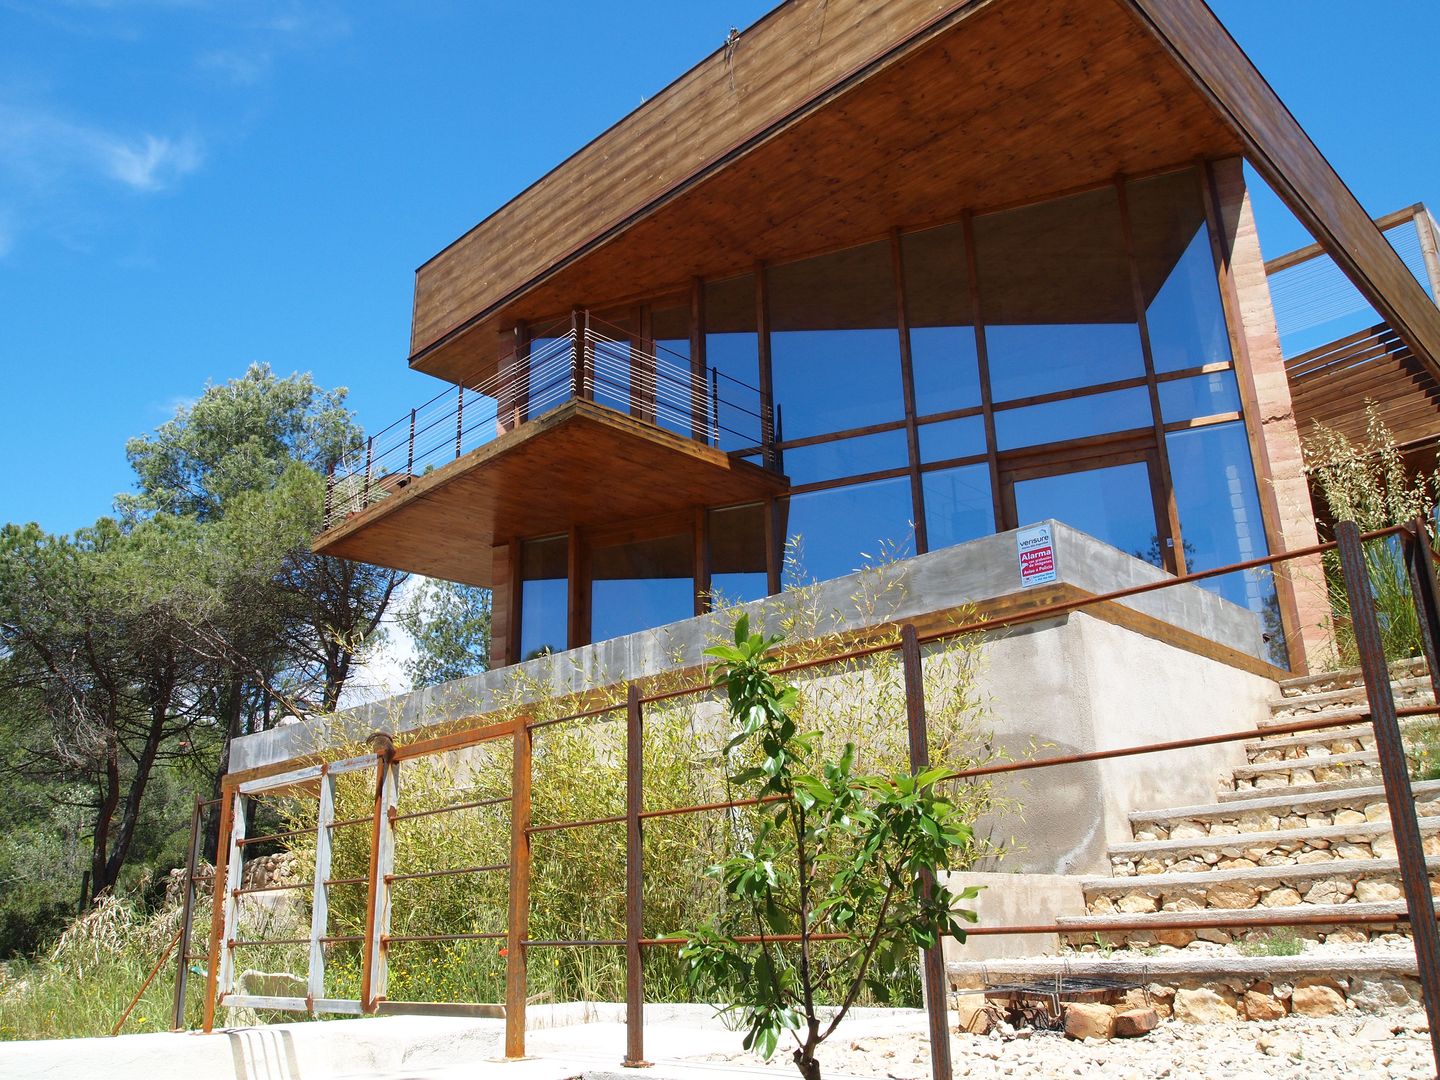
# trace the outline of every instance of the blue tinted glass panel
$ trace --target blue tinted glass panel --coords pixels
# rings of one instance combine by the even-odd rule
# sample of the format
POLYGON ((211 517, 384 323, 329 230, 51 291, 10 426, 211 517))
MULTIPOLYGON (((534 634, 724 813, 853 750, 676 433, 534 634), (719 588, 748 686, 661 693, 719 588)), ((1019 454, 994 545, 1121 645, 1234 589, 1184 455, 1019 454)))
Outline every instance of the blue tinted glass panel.
POLYGON ((1230 346, 1204 208, 1193 169, 1127 184, 1127 194, 1137 266, 1155 369, 1161 373, 1232 360, 1230 346))
MULTIPOLYGON (((655 340, 655 411, 657 424, 685 436, 692 435, 692 392, 698 389, 701 402, 709 400, 704 378, 697 379, 691 369, 690 310, 688 305, 667 307, 658 307, 653 310, 651 331, 655 340)), ((703 419, 698 437, 708 441, 709 426, 703 419)))
POLYGON ((983 463, 923 473, 922 477, 928 546, 933 550, 990 535, 995 531, 993 503, 988 465, 983 463))
POLYGON ((1153 504, 1148 467, 1143 461, 1017 481, 1014 486, 1017 523, 1022 527, 1051 517, 1135 557, 1160 566, 1162 562, 1153 504))
POLYGON ((902 429, 784 450, 782 463, 783 469, 793 485, 797 485, 906 467, 909 463, 906 432, 902 429))
POLYGON ((532 419, 570 400, 572 396, 572 379, 574 368, 573 343, 563 338, 536 338, 530 342, 527 366, 526 402, 525 419, 532 419))
POLYGON ((1167 423, 1240 411, 1241 405, 1234 372, 1227 370, 1158 384, 1158 389, 1162 418, 1167 423))
POLYGON ((913 554, 913 507, 908 476, 792 496, 788 500, 788 517, 783 526, 790 552, 800 564, 798 577, 787 565, 786 586, 791 588, 808 580, 826 580, 845 575, 872 563, 913 554))
POLYGON ((974 416, 926 424, 919 426, 920 453, 922 462, 933 462, 986 454, 985 426, 983 416, 974 416))
POLYGON ((1144 386, 995 412, 994 417, 998 447, 1001 451, 1113 432, 1152 427, 1153 423, 1148 392, 1144 386))
MULTIPOLYGON (((1187 569, 1196 572, 1268 555, 1248 440, 1243 423, 1237 421, 1172 433, 1166 440, 1187 569)), ((1283 663, 1284 651, 1272 575, 1262 571, 1245 571, 1201 582, 1203 586, 1256 613, 1270 642, 1273 662, 1283 663)))
MULTIPOLYGON (((593 382, 592 393, 597 403, 624 413, 631 413, 631 342, 622 340, 597 340, 591 349, 589 357, 593 382)), ((607 334, 613 332, 606 328, 599 332, 607 334)))
POLYGON ((767 295, 774 390, 782 439, 797 439, 899 419, 904 413, 893 262, 889 243, 876 243, 770 268, 767 272, 767 295))
POLYGON ((520 660, 528 660, 547 653, 564 651, 568 646, 568 542, 565 537, 523 543, 521 550, 521 599, 520 660))
POLYGON ((1144 373, 1130 262, 1125 242, 1117 190, 1107 188, 975 219, 978 283, 993 398, 1002 401, 1116 381, 1144 373))
POLYGON ((712 398, 711 408, 718 422, 720 447, 726 451, 761 444, 758 350, 758 336, 756 331, 755 282, 753 274, 704 285, 706 360, 711 375, 707 376, 712 398))
POLYGON ((765 540, 764 506, 759 504, 709 511, 709 541, 711 572, 711 597, 713 606, 742 603, 762 598, 768 594, 768 579, 765 540))
POLYGON ((981 403, 971 293, 962 225, 951 225, 903 235, 901 245, 912 366, 917 412, 921 415, 970 407, 981 403))
POLYGON ((591 640, 597 642, 652 628, 694 616, 694 582, 693 538, 688 534, 655 539, 597 548, 591 552, 591 640))

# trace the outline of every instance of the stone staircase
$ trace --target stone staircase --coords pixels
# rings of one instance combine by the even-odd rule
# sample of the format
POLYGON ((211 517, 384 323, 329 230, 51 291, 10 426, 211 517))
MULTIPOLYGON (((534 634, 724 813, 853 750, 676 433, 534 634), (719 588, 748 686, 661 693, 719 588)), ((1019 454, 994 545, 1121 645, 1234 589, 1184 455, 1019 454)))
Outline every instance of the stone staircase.
MULTIPOLYGON (((1243 925, 1283 907, 1298 915, 1397 914, 1405 910, 1396 853, 1371 730, 1365 719, 1365 689, 1357 671, 1348 671, 1285 681, 1262 728, 1313 719, 1355 719, 1353 725, 1296 735, 1266 736, 1245 744, 1247 763, 1223 778, 1214 803, 1133 812, 1129 817, 1134 841, 1110 847, 1111 876, 1082 880, 1088 915, 1060 920, 1071 946, 1126 947, 1185 946, 1196 940, 1224 944, 1257 932, 1243 925), (1152 928, 1146 924, 1186 921, 1237 920, 1236 928, 1152 928), (1134 927, 1121 932, 1091 930, 1090 925, 1120 918, 1134 927)), ((1425 851, 1433 860, 1434 880, 1440 885, 1440 780, 1413 784, 1425 851)), ((1410 661, 1391 669, 1397 705, 1434 704, 1424 663, 1410 661)), ((1382 923, 1348 927, 1338 924, 1298 927, 1299 934, 1321 940, 1360 941, 1396 928, 1382 923)), ((1411 729, 1428 718, 1407 721, 1411 729)))
MULTIPOLYGON (((1086 913, 1056 917, 1062 955, 950 962, 951 987, 961 993, 1006 980, 1043 982, 1065 976, 1101 976, 1147 986, 1161 1013, 1181 1015, 1190 995, 1210 995, 1231 1018, 1271 1019, 1302 1008, 1291 998, 1296 987, 1324 987, 1334 1008, 1380 1009, 1418 1000, 1414 955, 1408 942, 1403 889, 1361 676, 1354 670, 1286 680, 1260 727, 1278 727, 1316 718, 1354 721, 1315 733, 1266 735, 1244 744, 1245 762, 1221 779, 1213 803, 1138 810, 1129 815, 1132 840, 1109 847, 1110 874, 1079 879, 1086 913), (1287 930, 1306 941, 1302 952, 1271 948, 1279 932, 1264 922, 1281 911, 1314 921, 1287 930), (1380 920, 1355 925, 1344 920, 1362 915, 1380 920), (1224 928, 1185 924, 1223 922, 1224 928)), ((1412 784, 1434 894, 1440 895, 1440 780, 1412 784)), ((1435 704, 1424 662, 1407 661, 1390 668, 1397 706, 1435 704)), ((1426 716, 1401 721, 1408 734, 1435 720, 1426 716)))

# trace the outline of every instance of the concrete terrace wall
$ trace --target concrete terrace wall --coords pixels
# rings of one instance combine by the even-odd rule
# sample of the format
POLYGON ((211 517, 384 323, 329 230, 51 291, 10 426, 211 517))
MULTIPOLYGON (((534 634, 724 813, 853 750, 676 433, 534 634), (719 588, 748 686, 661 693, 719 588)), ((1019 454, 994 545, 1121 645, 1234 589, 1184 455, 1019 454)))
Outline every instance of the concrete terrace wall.
MULTIPOLYGON (((518 674, 540 696, 565 696, 600 686, 702 664, 704 647, 727 633, 732 613, 703 616, 369 704, 320 721, 287 725, 236 740, 231 751, 230 771, 242 771, 321 753, 375 731, 397 732, 482 714, 507 702, 518 674)), ((818 632, 833 633, 993 600, 1020 592, 1015 532, 1006 532, 902 561, 882 568, 821 583, 817 606, 827 614, 818 632), (885 597, 877 610, 867 610, 854 599, 861 590, 885 597)), ((1056 701, 1075 696, 1077 672, 1085 669, 1085 656, 1103 658, 1107 649, 1122 649, 1113 662, 1121 670, 1142 671, 1125 658, 1125 650, 1149 640, 1136 633, 1104 640, 1087 631, 1062 635, 1066 644, 1041 643, 1049 630, 1096 622, 1088 617, 1071 616, 1008 633, 1001 631, 985 649, 993 670, 986 681, 1000 717, 1048 711, 1056 718, 1042 729, 1059 737, 1054 745, 1083 745, 1098 730, 1086 719, 1098 706, 1078 700, 1057 711, 1056 701), (1027 688, 1050 679, 1046 672, 1058 675, 1040 697, 1027 688), (1030 702, 1011 709, 1010 700, 1030 702)), ((1126 606, 1203 638, 1256 658, 1264 655, 1260 629, 1253 614, 1194 585, 1183 585, 1124 600, 1126 606)), ((1163 578, 1163 571, 1060 523, 1052 522, 1058 582, 1098 594, 1163 578)), ((753 621, 777 630, 794 600, 782 594, 747 606, 753 621)), ((1180 649, 1164 647, 1163 663, 1181 665, 1189 662, 1233 670, 1180 649)), ((1024 725, 1013 719, 1005 730, 1006 738, 1024 736, 1024 725)))

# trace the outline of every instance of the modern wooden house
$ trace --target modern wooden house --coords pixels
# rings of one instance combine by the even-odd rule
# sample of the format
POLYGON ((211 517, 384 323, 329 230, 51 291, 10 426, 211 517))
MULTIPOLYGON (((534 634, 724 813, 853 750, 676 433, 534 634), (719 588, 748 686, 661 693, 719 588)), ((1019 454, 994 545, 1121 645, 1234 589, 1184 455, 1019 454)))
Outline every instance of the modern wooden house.
MULTIPOLYGON (((785 588, 787 540, 796 537, 805 574, 826 580, 883 553, 920 553, 1052 517, 1178 574, 1314 544, 1314 513, 1301 463, 1300 424, 1310 417, 1351 424, 1368 396, 1396 399, 1405 439, 1433 447, 1440 371, 1440 309, 1201 0, 788 0, 424 264, 417 273, 410 365, 450 385, 336 469, 319 551, 494 589, 494 666, 701 614, 714 593, 750 600, 785 588), (1330 260, 1384 324, 1285 358, 1267 280, 1314 258, 1330 260), (1242 170, 1247 160, 1315 236, 1315 248, 1266 267, 1242 170)), ((1295 669, 1322 644, 1323 600, 1286 577, 1234 574, 1210 586, 1265 620, 1295 669)), ((1429 213, 1410 214, 1433 289, 1440 280, 1429 213)))

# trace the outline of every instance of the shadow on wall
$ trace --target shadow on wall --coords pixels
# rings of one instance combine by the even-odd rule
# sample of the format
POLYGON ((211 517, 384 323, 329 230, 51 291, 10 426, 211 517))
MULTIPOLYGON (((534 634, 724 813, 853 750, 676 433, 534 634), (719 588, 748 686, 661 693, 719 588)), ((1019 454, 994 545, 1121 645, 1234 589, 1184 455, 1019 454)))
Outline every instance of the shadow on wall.
POLYGON ((301 1074, 291 1032, 282 1028, 248 1028, 226 1032, 230 1044, 235 1080, 299 1080, 301 1074))

